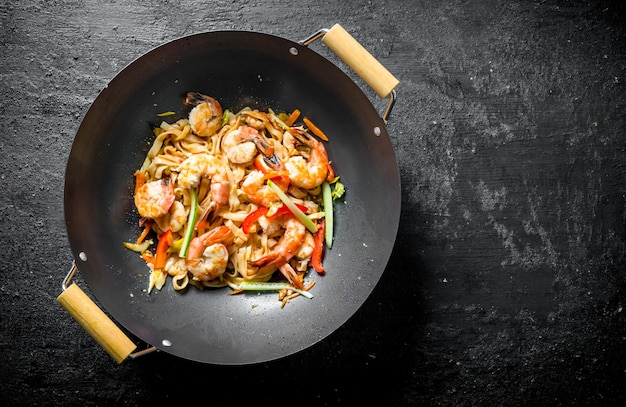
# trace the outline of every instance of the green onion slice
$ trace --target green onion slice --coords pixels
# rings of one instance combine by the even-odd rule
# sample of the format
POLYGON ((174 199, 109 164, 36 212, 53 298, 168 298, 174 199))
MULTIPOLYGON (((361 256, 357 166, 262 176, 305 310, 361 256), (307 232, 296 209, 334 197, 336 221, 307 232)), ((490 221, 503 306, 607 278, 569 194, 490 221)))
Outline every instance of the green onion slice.
POLYGON ((236 285, 237 288, 248 291, 279 291, 283 289, 291 290, 298 293, 307 298, 312 299, 313 295, 308 291, 300 289, 288 283, 278 282, 257 282, 245 281, 236 285))
POLYGON ((192 239, 193 234, 197 216, 197 192, 194 187, 191 191, 191 206, 188 220, 183 242, 181 246, 180 257, 185 258, 187 257, 189 246, 192 239))
POLYGON ((322 192, 324 212, 325 231, 325 239, 326 245, 329 249, 332 247, 333 239, 333 202, 331 188, 328 182, 324 181, 322 185, 322 192))

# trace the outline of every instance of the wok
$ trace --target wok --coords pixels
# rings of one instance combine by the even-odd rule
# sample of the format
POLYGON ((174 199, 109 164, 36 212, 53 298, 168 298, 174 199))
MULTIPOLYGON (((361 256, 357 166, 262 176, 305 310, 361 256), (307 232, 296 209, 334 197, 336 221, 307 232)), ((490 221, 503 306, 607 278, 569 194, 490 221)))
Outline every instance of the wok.
POLYGON ((300 43, 261 33, 236 31, 214 31, 180 38, 153 49, 124 68, 97 97, 80 123, 67 164, 64 197, 66 227, 75 264, 65 280, 59 302, 105 349, 118 363, 141 352, 134 352, 138 346, 129 339, 128 332, 156 349, 184 358, 205 363, 235 365, 264 362, 294 354, 322 340, 346 322, 366 300, 383 274, 396 238, 400 209, 400 184, 397 162, 385 126, 395 95, 396 79, 337 24, 329 30, 321 30, 300 43), (347 188, 343 200, 335 205, 335 243, 324 255, 325 275, 314 277, 313 300, 300 297, 281 308, 275 292, 228 295, 229 289, 174 291, 168 282, 161 291, 147 293, 148 270, 143 260, 121 244, 138 236, 138 218, 133 202, 134 171, 141 166, 153 137, 149 122, 159 123, 158 114, 169 110, 177 113, 166 120, 185 116, 184 95, 192 89, 217 98, 224 107, 236 111, 244 107, 290 112, 297 107, 331 138, 326 148, 335 170, 347 188), (382 97, 391 99, 382 118, 362 90, 342 70, 309 48, 309 44, 319 38, 360 75, 382 97), (97 301, 92 301, 75 283, 69 284, 77 269, 97 301))

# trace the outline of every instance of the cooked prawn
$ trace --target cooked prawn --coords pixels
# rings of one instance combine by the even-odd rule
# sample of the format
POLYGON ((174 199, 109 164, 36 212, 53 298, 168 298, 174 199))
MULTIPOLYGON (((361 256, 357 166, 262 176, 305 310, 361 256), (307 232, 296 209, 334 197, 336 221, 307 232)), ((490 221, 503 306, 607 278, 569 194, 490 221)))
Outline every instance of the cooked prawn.
POLYGON ((311 258, 315 245, 315 241, 313 235, 308 231, 306 231, 304 239, 300 247, 296 253, 294 257, 301 260, 307 259, 311 258))
POLYGON ((266 184, 267 176, 262 172, 257 170, 253 170, 246 176, 241 185, 241 189, 245 192, 250 201, 258 205, 269 207, 272 203, 276 202, 280 199, 272 189, 266 184))
POLYGON ((301 279, 299 278, 297 273, 291 265, 287 262, 278 268, 281 273, 290 283, 298 288, 303 288, 303 285, 301 279))
POLYGON ((291 216, 286 216, 283 221, 284 233, 274 248, 267 254, 258 259, 251 262, 252 266, 269 267, 278 268, 291 260, 298 251, 302 244, 305 237, 306 227, 298 220, 291 216))
POLYGON ((168 212, 164 215, 160 217, 154 219, 155 222, 162 231, 166 231, 167 229, 171 229, 173 233, 182 230, 187 220, 187 211, 183 203, 179 201, 175 200, 172 204, 168 212))
POLYGON ((243 164, 252 162, 257 154, 257 150, 267 156, 273 155, 273 149, 256 128, 248 126, 241 126, 228 132, 222 140, 222 150, 231 162, 237 164, 243 164))
POLYGON ((221 160, 215 156, 205 153, 203 154, 195 154, 190 156, 177 167, 176 171, 179 173, 178 178, 178 185, 184 188, 194 188, 198 186, 202 177, 206 177, 211 180, 210 191, 212 201, 219 205, 226 204, 229 196, 230 184, 225 166, 221 160))
POLYGON ((172 282, 174 289, 178 290, 183 289, 187 285, 188 281, 188 271, 185 259, 181 258, 177 256, 170 256, 167 261, 164 269, 172 278, 172 282))
POLYGON ((186 98, 185 103, 194 106, 189 115, 189 121, 192 131, 199 136, 204 137, 209 137, 215 134, 222 127, 222 121, 223 111, 219 102, 212 97, 196 92, 188 92, 186 98))
POLYGON ((193 279, 197 281, 203 281, 207 282, 216 278, 223 274, 228 263, 229 255, 227 247, 221 243, 216 243, 206 247, 203 252, 201 257, 195 259, 187 262, 187 270, 193 275, 193 279))
POLYGON ((146 218, 155 219, 167 214, 175 199, 174 188, 169 178, 165 178, 145 183, 136 190, 134 198, 135 204, 140 216, 146 218))
POLYGON ((170 256, 167 260, 164 270, 171 276, 176 276, 187 273, 187 267, 185 263, 185 259, 175 256, 170 256))
POLYGON ((288 158, 284 164, 289 173, 289 178, 291 183, 301 188, 308 189, 312 189, 322 184, 327 177, 329 162, 327 152, 323 144, 308 134, 297 132, 295 136, 298 140, 310 148, 310 153, 308 159, 301 155, 295 155, 288 158))
POLYGON ((228 263, 229 255, 227 248, 222 242, 234 236, 228 226, 220 226, 209 231, 195 238, 191 241, 186 262, 187 270, 193 275, 193 279, 197 281, 209 281, 218 277, 223 274, 228 263))

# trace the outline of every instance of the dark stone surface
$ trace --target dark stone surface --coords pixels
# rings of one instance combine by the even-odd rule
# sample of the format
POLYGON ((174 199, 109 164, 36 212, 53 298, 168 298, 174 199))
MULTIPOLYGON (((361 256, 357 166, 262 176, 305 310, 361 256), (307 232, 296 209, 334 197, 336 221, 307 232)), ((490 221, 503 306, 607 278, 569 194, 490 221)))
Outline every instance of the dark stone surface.
MULTIPOLYGON (((2 405, 140 405, 198 397, 208 404, 276 403, 331 405, 359 401, 381 402, 385 405, 475 406, 572 405, 622 405, 626 394, 626 96, 626 15, 623 1, 366 1, 246 1, 242 2, 158 1, 45 1, 0 2, 0 114, 3 120, 0 141, 0 265, 0 398, 2 405), (396 148, 402 179, 402 217, 397 243, 385 275, 364 307, 336 333, 309 349, 286 359, 248 367, 223 367, 198 364, 157 353, 117 365, 55 301, 71 260, 63 213, 64 168, 81 117, 106 83, 129 62, 160 43, 196 32, 219 29, 255 30, 299 40, 337 21, 399 78, 398 101, 387 128, 396 148)), ((315 50, 341 65, 322 45, 315 50)), ((374 105, 385 103, 372 96, 374 105)))

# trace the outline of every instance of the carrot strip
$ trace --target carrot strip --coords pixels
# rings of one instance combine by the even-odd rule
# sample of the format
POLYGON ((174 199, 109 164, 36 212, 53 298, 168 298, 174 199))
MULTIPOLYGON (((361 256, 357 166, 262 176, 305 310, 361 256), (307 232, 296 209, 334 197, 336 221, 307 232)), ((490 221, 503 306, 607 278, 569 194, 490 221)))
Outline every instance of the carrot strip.
POLYGON ((289 116, 285 121, 285 124, 288 126, 292 126, 298 118, 299 117, 301 113, 299 109, 295 109, 289 116))
POLYGON ((151 226, 149 222, 146 222, 146 223, 142 232, 138 238, 136 242, 136 244, 139 244, 143 242, 150 231, 151 230, 151 226))
POLYGON ((319 128, 309 119, 305 117, 303 120, 306 126, 317 136, 321 139, 328 142, 328 138, 323 131, 319 128))
POLYGON ((162 269, 165 267, 167 259, 167 250, 172 244, 172 233, 171 229, 169 229, 159 237, 159 241, 157 247, 154 262, 154 270, 162 269))

